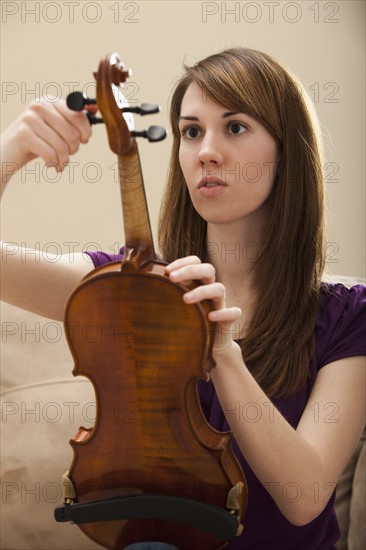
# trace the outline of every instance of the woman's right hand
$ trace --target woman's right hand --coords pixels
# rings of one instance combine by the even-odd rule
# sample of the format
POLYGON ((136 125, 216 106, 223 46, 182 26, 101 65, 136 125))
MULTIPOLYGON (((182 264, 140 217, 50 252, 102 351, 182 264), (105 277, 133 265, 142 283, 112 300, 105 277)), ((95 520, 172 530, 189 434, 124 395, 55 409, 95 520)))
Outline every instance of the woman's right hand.
POLYGON ((61 172, 69 162, 70 155, 76 153, 81 143, 86 143, 92 134, 90 124, 84 112, 76 112, 69 109, 64 100, 55 98, 41 98, 31 102, 23 112, 5 131, 2 135, 1 146, 2 168, 2 181, 4 185, 12 175, 28 162, 38 157, 42 158, 48 166, 54 166, 57 171, 61 172))
MULTIPOLYGON (((85 112, 76 112, 69 109, 64 100, 47 101, 45 98, 31 102, 24 111, 6 130, 1 137, 1 162, 2 168, 1 189, 2 191, 12 175, 28 162, 38 157, 43 159, 47 166, 54 166, 57 171, 62 171, 69 161, 69 157, 77 151, 81 143, 87 143, 91 134, 91 128, 85 112)), ((65 254, 60 257, 45 257, 38 251, 29 251, 12 243, 1 243, 1 265, 2 273, 1 300, 52 319, 62 320, 66 301, 71 291, 93 267, 89 258, 82 253, 65 254)))

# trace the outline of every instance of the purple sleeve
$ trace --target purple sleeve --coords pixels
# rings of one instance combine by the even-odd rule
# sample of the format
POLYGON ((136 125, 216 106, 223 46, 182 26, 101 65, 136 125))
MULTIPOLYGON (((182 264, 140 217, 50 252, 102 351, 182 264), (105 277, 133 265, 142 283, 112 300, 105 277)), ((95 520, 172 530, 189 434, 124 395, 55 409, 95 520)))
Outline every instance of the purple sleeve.
POLYGON ((94 267, 98 267, 102 265, 116 261, 121 261, 123 257, 123 249, 122 247, 119 254, 109 254, 101 251, 93 252, 86 252, 90 257, 94 265, 94 267))
POLYGON ((366 286, 359 284, 347 289, 343 284, 329 285, 329 292, 326 297, 324 305, 321 312, 317 328, 321 341, 322 352, 318 364, 320 368, 332 362, 343 358, 355 356, 362 356, 366 355, 366 286))

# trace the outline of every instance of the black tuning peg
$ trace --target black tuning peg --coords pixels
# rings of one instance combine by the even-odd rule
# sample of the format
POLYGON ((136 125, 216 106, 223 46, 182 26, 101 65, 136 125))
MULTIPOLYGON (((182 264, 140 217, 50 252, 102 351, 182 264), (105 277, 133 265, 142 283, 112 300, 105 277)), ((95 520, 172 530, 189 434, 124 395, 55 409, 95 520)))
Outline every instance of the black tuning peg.
POLYGON ((153 104, 143 103, 140 106, 136 107, 127 107, 122 109, 122 112, 127 112, 139 114, 143 116, 145 115, 154 114, 160 112, 160 107, 161 106, 153 104))
MULTIPOLYGON (((92 105, 96 104, 96 100, 87 98, 82 92, 72 92, 67 96, 66 101, 67 106, 72 110, 77 111, 81 111, 88 105, 92 105)), ((131 135, 135 137, 142 137, 147 138, 149 142, 156 142, 165 139, 166 135, 166 131, 164 128, 157 126, 152 126, 145 130, 140 132, 132 130, 131 135)), ((158 113, 161 108, 157 105, 144 103, 137 107, 129 107, 121 109, 122 113, 129 112, 144 115, 158 113)), ((87 117, 91 125, 105 122, 102 118, 96 116, 88 111, 87 117)))
POLYGON ((167 135, 166 131, 163 127, 157 126, 151 126, 147 129, 149 130, 139 131, 132 131, 131 134, 134 137, 140 137, 147 138, 149 142, 157 142, 162 140, 165 139, 166 135, 167 135))
POLYGON ((89 121, 90 125, 101 123, 105 123, 104 122, 103 118, 99 117, 95 117, 97 116, 90 114, 92 113, 87 113, 87 115, 86 115, 89 121))
POLYGON ((69 108, 70 109, 76 111, 82 111, 86 105, 91 105, 96 104, 96 100, 87 98, 82 92, 73 92, 68 95, 66 99, 66 103, 69 108))

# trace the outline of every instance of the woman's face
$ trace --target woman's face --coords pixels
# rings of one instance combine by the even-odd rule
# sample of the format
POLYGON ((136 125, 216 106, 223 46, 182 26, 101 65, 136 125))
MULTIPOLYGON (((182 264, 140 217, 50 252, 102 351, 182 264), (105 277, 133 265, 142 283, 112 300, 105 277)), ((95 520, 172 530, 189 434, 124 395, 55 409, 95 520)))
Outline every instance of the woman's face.
POLYGON ((278 148, 274 139, 263 125, 245 113, 231 112, 226 108, 208 98, 196 83, 191 83, 183 97, 179 127, 181 138, 179 153, 180 163, 193 205, 199 214, 209 223, 230 223, 259 212, 271 193, 278 160, 278 148))

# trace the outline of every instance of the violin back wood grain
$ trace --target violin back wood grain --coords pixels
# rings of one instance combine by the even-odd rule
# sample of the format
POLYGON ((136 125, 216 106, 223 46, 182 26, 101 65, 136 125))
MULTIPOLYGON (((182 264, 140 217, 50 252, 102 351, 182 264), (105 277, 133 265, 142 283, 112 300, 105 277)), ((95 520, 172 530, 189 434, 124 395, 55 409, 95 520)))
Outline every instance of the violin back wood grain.
MULTIPOLYGON (((100 268, 95 275, 86 279, 73 293, 67 307, 65 317, 70 348, 75 359, 74 375, 84 375, 93 383, 97 406, 96 424, 88 437, 70 441, 75 452, 70 474, 79 502, 145 493, 150 494, 175 495, 200 500, 225 509, 228 492, 242 477, 242 471, 230 448, 230 433, 216 432, 205 420, 199 403, 197 381, 208 379, 211 340, 204 307, 184 304, 182 296, 186 289, 154 273, 111 271, 108 267, 105 274, 100 268)), ((90 523, 79 527, 91 538, 109 548, 121 549, 133 542, 160 540, 163 531, 165 541, 182 548, 220 548, 220 542, 204 533, 183 524, 142 519, 121 521, 90 523)))

